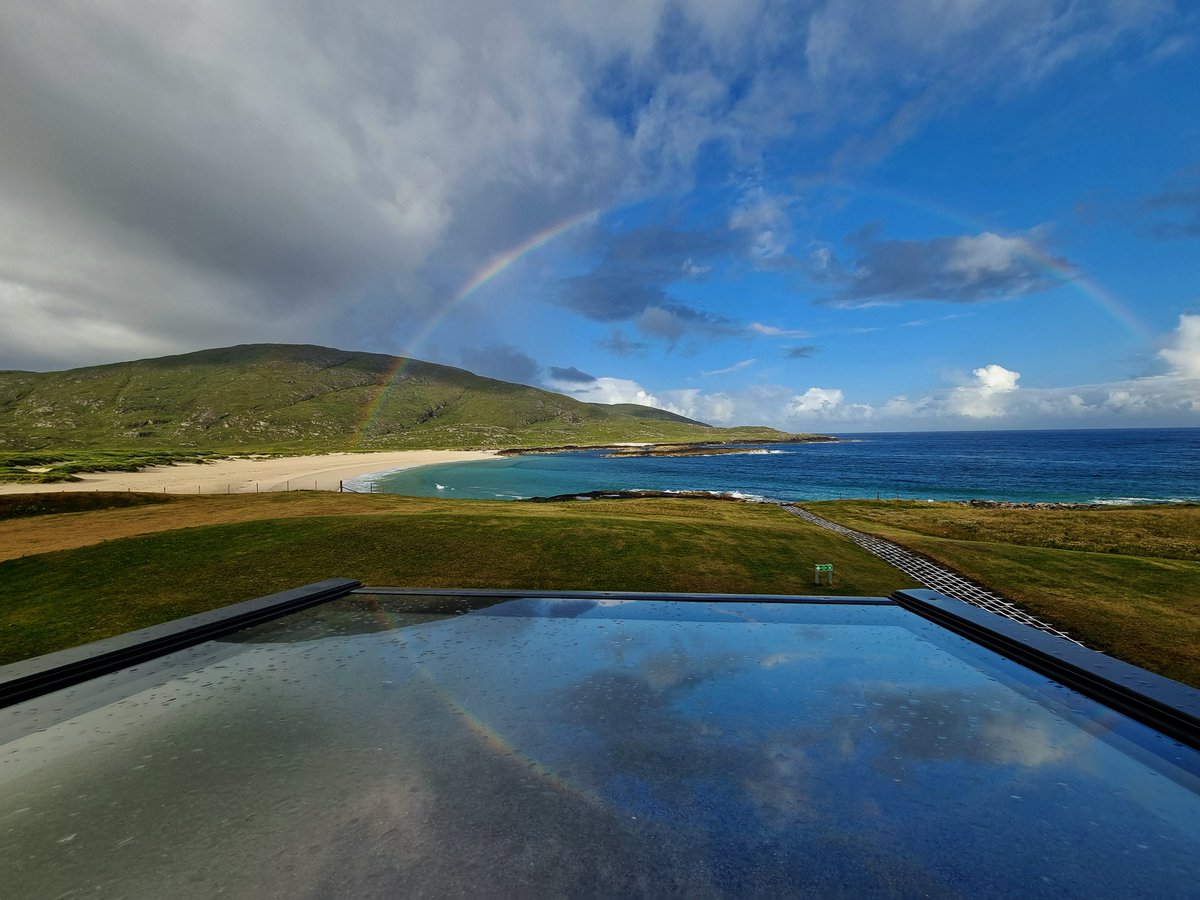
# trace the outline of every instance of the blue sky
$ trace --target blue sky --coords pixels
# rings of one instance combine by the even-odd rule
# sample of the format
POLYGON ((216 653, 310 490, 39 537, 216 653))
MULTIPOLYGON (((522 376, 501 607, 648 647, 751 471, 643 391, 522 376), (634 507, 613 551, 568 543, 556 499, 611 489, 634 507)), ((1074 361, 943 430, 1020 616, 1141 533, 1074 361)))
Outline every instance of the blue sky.
POLYGON ((821 431, 1200 425, 1200 11, 1168 0, 803 2, 384 2, 325 4, 96 2, 77 8, 17 0, 0 8, 0 367, 54 369, 248 342, 304 342, 415 356, 603 402, 645 402, 711 422, 821 431))

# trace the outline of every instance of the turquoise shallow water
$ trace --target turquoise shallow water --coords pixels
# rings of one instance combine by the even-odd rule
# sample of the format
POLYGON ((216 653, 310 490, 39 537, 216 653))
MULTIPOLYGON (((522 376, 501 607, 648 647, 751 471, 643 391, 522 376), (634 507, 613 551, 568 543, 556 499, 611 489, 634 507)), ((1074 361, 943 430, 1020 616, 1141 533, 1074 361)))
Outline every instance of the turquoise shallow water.
POLYGON ((712 491, 783 500, 850 498, 963 499, 1118 504, 1200 500, 1200 429, 1132 429, 1118 430, 947 432, 845 435, 843 442, 748 448, 745 454, 684 458, 605 458, 602 451, 550 454, 421 468, 356 480, 350 487, 415 496, 473 499, 514 499, 600 490, 712 491))

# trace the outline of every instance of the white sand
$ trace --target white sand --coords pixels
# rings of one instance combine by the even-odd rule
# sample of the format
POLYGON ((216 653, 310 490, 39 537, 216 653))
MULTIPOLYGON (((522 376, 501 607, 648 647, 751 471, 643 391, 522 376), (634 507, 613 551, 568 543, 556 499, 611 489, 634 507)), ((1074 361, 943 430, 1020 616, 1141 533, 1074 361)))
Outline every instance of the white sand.
POLYGON ((81 481, 50 484, 22 484, 0 483, 0 494, 76 491, 127 491, 181 493, 247 493, 292 490, 338 490, 341 482, 359 476, 427 465, 489 459, 496 455, 495 451, 418 450, 368 453, 343 453, 263 459, 238 458, 217 460, 210 463, 150 467, 139 472, 79 473, 81 481))

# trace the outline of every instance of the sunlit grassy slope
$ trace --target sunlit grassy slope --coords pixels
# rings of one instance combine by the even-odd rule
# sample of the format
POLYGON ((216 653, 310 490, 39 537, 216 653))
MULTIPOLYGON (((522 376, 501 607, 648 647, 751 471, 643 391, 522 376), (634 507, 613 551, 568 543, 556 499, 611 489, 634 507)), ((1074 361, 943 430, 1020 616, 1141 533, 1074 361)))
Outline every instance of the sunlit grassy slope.
POLYGON ((0 545, 42 535, 41 545, 28 544, 27 556, 0 563, 0 663, 97 639, 256 596, 334 576, 356 578, 368 584, 402 586, 746 593, 813 593, 813 563, 832 562, 839 577, 836 588, 821 587, 821 593, 880 596, 914 582, 842 538, 802 522, 775 507, 711 500, 634 500, 539 504, 430 500, 380 495, 307 494, 180 497, 134 507, 42 514, 0 521, 0 545), (36 552, 52 546, 73 546, 77 549, 36 552), (142 533, 104 541, 108 535, 142 533))
POLYGON ((244 345, 176 356, 48 373, 0 372, 0 450, 139 449, 300 452, 325 450, 534 446, 621 441, 673 441, 784 437, 772 429, 716 429, 665 411, 641 406, 592 404, 532 387, 479 377, 465 370, 408 359, 304 345, 244 345))
POLYGON ((1080 509, 994 509, 900 501, 837 501, 805 503, 813 512, 849 527, 883 536, 947 565, 1013 599, 1034 614, 1056 624, 1094 648, 1194 686, 1200 686, 1200 506, 1159 506, 1080 509))

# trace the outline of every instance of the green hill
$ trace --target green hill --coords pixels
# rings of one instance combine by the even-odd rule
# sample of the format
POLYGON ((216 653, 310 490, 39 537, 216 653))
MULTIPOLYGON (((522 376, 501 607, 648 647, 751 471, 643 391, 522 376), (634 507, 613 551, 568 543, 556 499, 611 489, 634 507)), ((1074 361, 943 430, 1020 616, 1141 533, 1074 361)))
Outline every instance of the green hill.
POLYGON ((536 446, 623 441, 688 441, 787 437, 774 429, 719 429, 661 410, 630 404, 608 405, 587 403, 540 389, 477 376, 464 370, 411 359, 306 345, 257 344, 49 373, 0 372, 0 447, 7 450, 163 448, 208 451, 308 451, 536 446))

